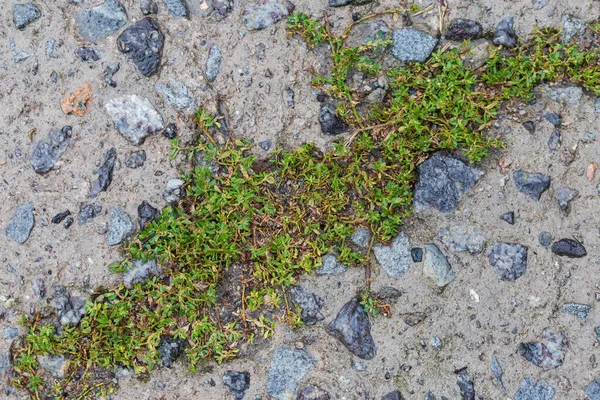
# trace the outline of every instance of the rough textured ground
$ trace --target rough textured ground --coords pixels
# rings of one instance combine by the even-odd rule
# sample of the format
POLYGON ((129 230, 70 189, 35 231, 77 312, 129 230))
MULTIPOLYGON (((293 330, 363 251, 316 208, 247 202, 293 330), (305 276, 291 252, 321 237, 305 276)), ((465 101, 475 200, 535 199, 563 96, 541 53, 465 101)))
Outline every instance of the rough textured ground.
MULTIPOLYGON (((364 284, 364 270, 352 268, 340 275, 310 276, 300 283, 325 299, 324 321, 293 331, 278 323, 275 337, 267 343, 243 348, 241 358, 225 365, 208 364, 202 373, 192 374, 179 364, 152 374, 148 383, 121 375, 116 399, 233 399, 221 380, 226 370, 249 371, 251 384, 244 398, 267 398, 266 382, 273 351, 280 346, 305 349, 316 359, 316 365, 302 380, 300 386, 315 384, 339 399, 378 399, 396 389, 408 399, 422 399, 427 392, 450 399, 460 398, 456 371, 466 367, 478 396, 487 399, 512 398, 525 376, 544 380, 557 391, 554 399, 586 399, 583 388, 600 375, 596 359, 600 357, 596 335, 599 255, 598 177, 588 181, 585 171, 589 163, 599 162, 600 144, 589 132, 600 135, 594 97, 586 95, 572 104, 552 100, 540 91, 537 103, 520 110, 511 110, 497 123, 496 132, 508 146, 478 166, 485 174, 450 216, 433 211, 418 212, 403 230, 413 247, 435 242, 448 257, 457 278, 439 295, 421 278, 422 264, 412 262, 407 273, 393 279, 373 264, 373 290, 389 285, 402 291, 389 319, 380 317, 371 321, 377 354, 372 361, 357 360, 323 328, 364 284), (514 282, 500 281, 490 266, 485 254, 452 253, 435 239, 440 229, 449 226, 475 226, 484 233, 488 249, 496 241, 519 243, 528 247, 527 273, 514 282), (517 355, 518 343, 538 340, 547 326, 566 335, 569 342, 563 367, 545 371, 517 355), (511 175, 519 169, 551 175, 552 184, 537 203, 517 190, 511 175), (548 231, 554 239, 575 237, 585 244, 588 255, 580 259, 561 258, 539 244, 538 233, 548 231), (546 145, 554 127, 538 115, 545 109, 562 114, 561 145, 553 151, 546 145), (561 211, 553 193, 561 185, 578 190, 579 196, 571 202, 568 216, 561 211), (592 306, 587 322, 562 311, 564 303, 582 303, 592 306), (506 394, 495 385, 489 365, 493 353, 503 368, 506 394), (424 312, 427 318, 412 328, 403 321, 407 313, 424 312), (559 161, 564 150, 576 148, 574 161, 567 166, 559 161), (512 210, 516 216, 514 226, 502 221, 499 216, 512 210), (533 119, 537 130, 531 135, 520 123, 533 119), (431 344, 434 335, 442 341, 440 351, 431 344)), ((116 33, 94 44, 101 59, 85 63, 74 54, 85 42, 78 38, 75 16, 80 8, 98 4, 36 1, 42 16, 21 31, 12 22, 12 1, 3 0, 0 24, 0 225, 4 232, 18 204, 32 200, 35 206, 35 227, 24 245, 2 236, 0 247, 0 298, 8 310, 0 325, 18 327, 15 310, 50 309, 52 285, 63 285, 78 293, 116 284, 120 278, 105 268, 120 255, 104 242, 110 207, 119 205, 133 217, 143 199, 162 208, 165 182, 189 168, 183 159, 169 160, 170 142, 160 134, 150 136, 142 146, 134 146, 119 135, 103 108, 106 102, 120 95, 137 94, 148 98, 162 116, 164 124, 176 122, 182 142, 190 140, 194 131, 189 116, 195 109, 177 110, 156 91, 155 84, 171 77, 186 85, 197 106, 228 113, 230 136, 254 138, 258 155, 267 154, 257 143, 270 139, 272 148, 315 142, 324 149, 332 138, 322 135, 317 119, 319 104, 310 86, 310 68, 326 62, 299 40, 286 38, 285 21, 259 31, 248 31, 241 22, 242 1, 233 1, 233 13, 220 22, 208 20, 201 2, 189 2, 189 19, 175 19, 160 1, 157 18, 166 37, 160 72, 146 79, 116 48, 116 33), (73 126, 72 144, 53 170, 42 176, 35 173, 28 161, 31 142, 64 125, 73 126), (106 150, 116 147, 118 160, 111 186, 94 200, 89 198, 93 172, 102 164, 106 150), (81 203, 101 203, 103 213, 86 225, 73 224, 68 230, 50 221, 53 216, 67 209, 76 215, 81 203), (59 102, 87 81, 92 85, 93 99, 86 116, 64 115, 59 102), (207 56, 212 45, 220 47, 223 59, 217 79, 210 84, 204 77, 207 56), (148 158, 141 168, 131 169, 123 165, 129 152, 144 149, 148 158), (114 76, 116 87, 107 86, 99 79, 106 67, 118 61, 121 69, 114 76), (49 294, 43 301, 35 297, 31 280, 44 278, 49 294), (9 44, 13 36, 17 49, 32 55, 15 64, 9 44), (46 41, 53 37, 57 43, 52 57, 45 56, 46 41), (294 91, 294 107, 287 105, 286 88, 294 91)), ((478 20, 488 32, 505 16, 514 16, 516 32, 525 38, 535 26, 561 26, 563 16, 570 14, 590 23, 600 12, 600 2, 588 0, 573 2, 550 0, 538 11, 531 1, 449 1, 448 21, 460 17, 478 20)), ((295 1, 296 10, 318 17, 326 10, 336 27, 349 21, 353 12, 364 14, 398 5, 388 2, 328 9, 324 0, 295 1)), ((129 24, 143 17, 137 1, 125 1, 129 24)), ((435 28, 438 14, 427 14, 417 21, 435 28)), ((12 339, 0 340, 0 355, 9 351, 12 339)), ((12 394, 6 398, 24 398, 24 393, 12 394)), ((429 1, 416 1, 426 7, 429 1)))

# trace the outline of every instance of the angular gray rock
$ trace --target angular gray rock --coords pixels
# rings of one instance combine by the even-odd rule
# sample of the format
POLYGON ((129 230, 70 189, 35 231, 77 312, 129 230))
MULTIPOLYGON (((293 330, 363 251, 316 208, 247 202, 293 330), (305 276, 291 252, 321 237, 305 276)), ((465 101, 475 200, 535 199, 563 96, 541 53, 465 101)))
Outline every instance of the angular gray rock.
POLYGON ((455 41, 474 40, 481 38, 483 35, 483 29, 481 25, 476 21, 465 19, 459 18, 452 21, 448 27, 447 31, 445 35, 446 39, 455 41))
POLYGON ((507 48, 512 48, 516 47, 518 38, 513 28, 514 21, 514 17, 506 17, 498 23, 494 36, 493 43, 498 45, 502 45, 507 48))
POLYGON ((138 217, 138 221, 141 230, 148 224, 154 220, 159 214, 160 216, 160 211, 145 200, 137 207, 138 217))
POLYGON ((64 378, 68 367, 68 363, 64 356, 52 355, 38 355, 37 359, 41 367, 49 373, 56 379, 60 379, 64 378))
POLYGON ((189 96, 187 87, 182 83, 170 77, 168 79, 168 85, 158 81, 155 86, 156 90, 161 94, 167 103, 179 109, 184 109, 195 106, 195 102, 193 98, 189 96))
POLYGON ((390 52, 395 58, 404 63, 413 62, 425 62, 429 57, 438 43, 438 39, 420 30, 413 28, 405 28, 392 31, 392 45, 390 48, 390 52))
POLYGON ((561 210, 567 216, 569 212, 569 203, 574 199, 579 196, 579 192, 575 189, 573 189, 561 186, 557 186, 555 190, 555 198, 558 202, 561 210))
POLYGON ((134 63, 141 74, 147 77, 151 76, 157 72, 160 66, 162 55, 162 50, 164 43, 164 36, 158 23, 152 17, 147 17, 126 28, 117 39, 117 48, 123 53, 134 63))
POLYGON ((88 9, 81 9, 76 17, 76 22, 78 26, 78 34, 85 40, 91 42, 96 42, 105 38, 110 35, 114 34, 127 23, 127 15, 124 7, 116 0, 105 0, 102 4, 88 9))
POLYGON ((74 326, 78 325, 81 319, 85 314, 85 308, 86 302, 85 300, 71 295, 71 294, 64 286, 54 286, 54 301, 57 311, 60 323, 63 326, 74 326))
POLYGON ((331 400, 331 396, 326 392, 318 387, 313 385, 309 385, 302 388, 299 392, 296 400, 331 400))
POLYGON ((5 233, 8 238, 12 239, 21 245, 26 242, 30 235, 35 223, 34 210, 34 205, 33 201, 28 201, 19 204, 16 209, 14 214, 11 220, 5 229, 5 233))
POLYGON ((205 76, 208 81, 211 82, 215 80, 219 74, 222 62, 222 54, 220 48, 213 44, 210 48, 206 64, 206 69, 205 76))
POLYGON ((411 261, 410 248, 408 237, 401 231, 396 238, 392 242, 391 247, 378 244, 373 246, 373 252, 382 269, 391 277, 397 277, 407 272, 411 261))
POLYGON ((140 9, 143 15, 148 15, 157 14, 158 12, 158 7, 157 3, 153 0, 140 0, 140 9))
POLYGON ((12 368, 12 364, 9 353, 1 353, 0 356, 0 375, 4 374, 5 373, 11 368, 12 368))
POLYGON ((473 226, 465 225, 459 225, 455 226, 443 228, 438 233, 437 239, 441 241, 448 250, 455 253, 467 251, 472 254, 478 254, 482 252, 485 245, 486 238, 482 232, 473 226))
POLYGON ((360 303, 360 298, 355 297, 343 306, 335 318, 327 327, 327 332, 342 343, 351 353, 360 358, 368 360, 373 359, 376 353, 376 347, 370 332, 370 323, 369 318, 363 307, 360 303))
POLYGON ((135 151, 130 153, 127 157, 124 163, 127 168, 136 169, 143 166, 143 165, 146 160, 146 152, 143 150, 138 150, 140 151, 135 151))
POLYGON ((101 192, 107 190, 109 186, 112 182, 113 171, 117 160, 116 149, 111 147, 106 153, 104 157, 104 162, 98 170, 93 172, 98 175, 97 179, 93 181, 90 193, 90 198, 95 198, 101 192))
POLYGON ((471 188, 472 188, 483 174, 481 171, 470 167, 461 161, 446 153, 438 152, 419 165, 418 170, 419 175, 413 198, 415 210, 417 211, 429 208, 434 208, 444 213, 448 213, 452 212, 457 208, 460 198, 471 188))
POLYGON ((551 134, 549 138, 547 143, 549 149, 554 151, 555 150, 560 146, 561 140, 561 134, 559 130, 554 130, 551 134))
POLYGON ((550 246, 552 238, 552 236, 549 232, 543 231, 538 235, 538 240, 541 245, 546 248, 547 248, 550 246))
POLYGON ((72 127, 67 125, 60 130, 51 130, 47 136, 33 143, 31 147, 29 158, 30 163, 35 171, 40 174, 45 173, 52 169, 61 156, 64 154, 71 142, 71 137, 72 127))
POLYGON ((109 222, 109 226, 105 242, 107 246, 112 246, 120 244, 130 237, 135 231, 135 227, 129 215, 121 208, 116 206, 110 208, 109 214, 110 218, 109 222))
POLYGON ((188 7, 184 0, 163 0, 167 10, 171 15, 177 18, 187 18, 189 15, 188 7))
POLYGON ((337 256, 332 253, 328 253, 322 256, 322 266, 315 271, 319 275, 332 275, 344 273, 347 267, 344 264, 337 261, 337 256))
POLYGON ((13 4, 13 21, 18 30, 24 30, 26 26, 36 20, 41 16, 41 12, 37 6, 33 3, 26 3, 22 4, 13 4))
POLYGON ((424 246, 425 249, 423 261, 423 275, 428 281, 431 284, 436 288, 442 290, 455 279, 455 276, 451 266, 446 257, 435 244, 431 243, 424 246))
POLYGON ((562 333, 553 331, 549 329, 544 329, 541 342, 528 342, 520 343, 518 347, 518 354, 535 365, 545 370, 553 369, 559 367, 564 363, 565 355, 565 349, 568 345, 568 340, 562 333))
POLYGON ((232 393, 237 400, 243 399, 245 392, 250 386, 250 374, 247 372, 230 371, 225 372, 222 378, 223 383, 232 393))
POLYGON ((349 128, 349 125, 342 118, 337 115, 335 107, 331 104, 325 103, 321 105, 319 113, 318 118, 321 128, 322 133, 329 135, 338 135, 347 132, 349 128))
POLYGON ((10 47, 14 63, 18 63, 26 59, 32 55, 23 51, 17 49, 16 44, 14 37, 10 37, 9 42, 10 40, 10 47))
POLYGON ((586 322, 589 315, 590 309, 591 311, 591 306, 586 304, 572 303, 568 303, 563 305, 562 310, 565 312, 575 316, 579 318, 582 322, 586 322))
POLYGON ((167 181, 162 197, 171 205, 177 204, 182 197, 184 193, 182 192, 182 188, 185 182, 182 179, 174 178, 167 181))
POLYGON ((151 277, 160 275, 161 269, 160 265, 154 260, 147 261, 145 262, 141 260, 133 260, 126 271, 123 276, 123 283, 126 288, 132 288, 136 284, 140 284, 144 283, 151 277))
POLYGON ((521 170, 513 172, 513 180, 518 190, 527 195, 533 200, 538 201, 543 193, 550 187, 551 180, 550 176, 545 175, 538 173, 531 173, 521 170))
POLYGON ((360 227, 356 229, 356 231, 350 236, 350 240, 357 246, 361 248, 366 248, 369 244, 371 237, 371 233, 369 229, 361 227, 360 227))
POLYGON ((496 242, 489 250, 487 255, 490 263, 500 280, 507 281, 514 281, 520 277, 526 272, 527 264, 527 256, 528 248, 519 244, 513 243, 496 242))
POLYGON ((290 291, 293 301, 301 310, 301 320, 307 325, 313 325, 325 318, 321 312, 321 310, 324 304, 323 298, 314 293, 309 293, 303 288, 299 286, 293 286, 290 291))
POLYGON ((112 120, 115 127, 121 135, 135 145, 139 145, 143 143, 146 137, 163 129, 163 123, 162 118, 147 98, 136 95, 125 95, 112 99, 105 104, 105 109, 107 113, 112 120))
POLYGON ((305 350, 295 350, 284 347, 280 347, 275 350, 270 366, 267 381, 267 393, 276 399, 281 400, 287 400, 295 394, 299 381, 315 366, 316 362, 312 355, 305 350))
POLYGON ((458 378, 457 383, 461 395, 461 399, 466 400, 476 400, 476 394, 475 389, 474 382, 469 376, 466 368, 458 372, 458 378))
POLYGON ((115 88, 117 85, 113 78, 116 72, 118 72, 120 68, 120 62, 119 64, 118 62, 111 65, 108 65, 104 70, 102 75, 101 76, 101 80, 109 86, 115 88))
POLYGON ((18 336, 20 330, 16 327, 8 326, 4 326, 3 333, 3 339, 5 340, 9 340, 13 339, 18 336))
POLYGON ((102 206, 97 204, 81 204, 78 213, 78 217, 79 225, 83 225, 85 224, 94 218, 99 215, 102 210, 102 206))
POLYGON ((287 0, 248 0, 243 7, 241 14, 242 21, 245 27, 249 30, 257 30, 264 29, 284 19, 295 10, 295 5, 287 0))
POLYGON ((494 384, 504 392, 506 392, 502 379, 503 375, 503 371, 501 366, 499 362, 494 354, 492 354, 490 360, 490 369, 494 378, 494 384))
POLYGON ((546 381, 541 380, 537 383, 532 377, 525 377, 522 381, 515 395, 514 400, 553 400, 555 393, 555 389, 550 386, 546 381))
POLYGON ((404 396, 399 391, 396 391, 388 393, 381 398, 381 400, 405 400, 404 396))
POLYGON ((584 393, 588 396, 589 400, 600 400, 600 378, 598 378, 586 385, 584 389, 584 393))
POLYGON ((581 37, 584 35, 586 28, 586 23, 582 20, 571 15, 563 15, 562 20, 562 28, 561 32, 560 37, 561 42, 565 44, 570 42, 574 38, 577 36, 581 37))

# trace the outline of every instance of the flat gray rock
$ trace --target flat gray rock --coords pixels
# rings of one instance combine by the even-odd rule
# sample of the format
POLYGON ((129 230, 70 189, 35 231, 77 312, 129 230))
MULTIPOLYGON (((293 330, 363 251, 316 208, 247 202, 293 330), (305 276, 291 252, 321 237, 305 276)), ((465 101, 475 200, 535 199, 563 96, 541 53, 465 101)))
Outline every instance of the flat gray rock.
POLYGON ((184 0, 163 0, 168 12, 173 16, 177 18, 187 18, 189 15, 188 7, 184 0))
POLYGON ((525 377, 522 381, 515 395, 514 400, 553 400, 555 393, 555 389, 550 386, 546 381, 541 380, 537 383, 532 377, 525 377))
POLYGON ((423 261, 423 275, 429 282, 431 284, 440 290, 444 288, 455 279, 455 276, 451 266, 446 257, 436 245, 431 243, 424 246, 425 249, 423 261))
POLYGON ((598 378, 586 385, 584 389, 584 393, 588 396, 589 400, 600 400, 600 378, 598 378))
POLYGON ((52 169, 61 156, 64 154, 71 142, 71 134, 72 130, 71 126, 65 126, 60 130, 51 130, 47 136, 33 143, 31 147, 29 160, 35 172, 42 174, 47 172, 52 169))
POLYGON ((569 203, 574 199, 579 196, 578 190, 565 187, 561 186, 557 186, 555 190, 555 198, 558 202, 560 209, 566 216, 569 212, 569 203))
POLYGON ((527 256, 528 248, 519 244, 513 243, 497 242, 488 250, 488 258, 490 263, 500 280, 507 281, 514 281, 520 277, 526 272, 527 264, 527 256))
POLYGON ((293 286, 290 291, 293 301, 301 310, 301 317, 303 322, 307 325, 313 325, 325 318, 321 312, 325 301, 317 294, 308 292, 303 288, 299 286, 293 286))
POLYGON ((425 62, 430 56, 438 42, 438 39, 420 30, 413 28, 406 28, 392 31, 392 37, 393 43, 390 49, 391 54, 397 59, 403 63, 412 62, 425 62))
POLYGON ((10 43, 10 47, 14 63, 16 64, 26 59, 32 55, 33 54, 27 53, 25 52, 17 49, 16 44, 14 37, 10 37, 9 41, 10 43))
POLYGON ((563 27, 561 31, 560 38, 561 42, 565 44, 570 42, 574 38, 577 36, 581 37, 584 35, 586 28, 586 23, 581 19, 575 17, 571 15, 563 15, 562 22, 563 27))
POLYGON ((87 9, 82 9, 78 14, 76 18, 76 22, 78 26, 79 35, 85 40, 91 42, 96 42, 105 38, 110 35, 114 34, 127 23, 127 15, 124 7, 116 0, 105 0, 105 2, 97 6, 87 9))
POLYGON ((444 245, 450 251, 455 253, 467 251, 472 254, 478 254, 482 252, 485 245, 486 238, 482 232, 473 226, 463 225, 459 225, 457 226, 442 228, 439 232, 437 237, 444 245))
POLYGON ((416 185, 413 199, 414 203, 414 207, 417 211, 430 208, 434 208, 444 213, 448 213, 452 212, 456 209, 461 198, 470 188, 472 188, 483 174, 481 171, 470 167, 460 160, 446 153, 438 152, 419 165, 418 170, 418 180, 416 185))
POLYGON ((534 173, 518 170, 513 173, 513 180, 518 190, 527 195, 533 200, 538 201, 543 193, 550 187, 551 180, 550 176, 544 175, 540 173, 534 173))
POLYGON ((267 391, 269 395, 278 400, 288 400, 294 397, 298 384, 303 377, 313 368, 316 362, 312 355, 305 350, 295 350, 285 347, 279 347, 274 352, 269 371, 267 383, 267 391))
POLYGON ((376 353, 376 347, 371 334, 370 329, 371 328, 369 318, 363 307, 360 303, 360 297, 355 297, 345 304, 338 313, 336 317, 327 327, 327 332, 343 344, 354 355, 362 359, 369 360, 373 359, 376 353))
POLYGON ((369 244, 371 238, 371 234, 370 230, 362 227, 360 227, 356 229, 355 233, 350 236, 350 240, 357 246, 361 248, 366 248, 369 244))
POLYGON ((393 241, 391 246, 380 245, 380 244, 373 246, 373 252, 382 269, 391 277, 396 277, 401 275, 408 271, 411 260, 409 240, 403 232, 400 232, 398 236, 393 241))
POLYGON ((124 286, 128 288, 132 288, 136 284, 141 284, 146 282, 150 277, 154 276, 158 276, 161 272, 161 267, 156 261, 152 260, 145 262, 141 260, 134 260, 131 264, 127 271, 123 276, 123 280, 124 286))
POLYGON ((22 4, 13 4, 13 21, 18 30, 24 30, 26 26, 36 20, 41 16, 41 12, 37 6, 33 3, 26 3, 22 4))
POLYGON ((5 235, 20 244, 25 243, 29 237, 35 223, 34 210, 34 205, 33 201, 28 201, 18 205, 11 221, 5 229, 5 235))
POLYGON ((241 14, 242 21, 245 27, 249 30, 259 30, 264 29, 284 19, 295 10, 295 5, 287 0, 248 0, 244 5, 241 14))
POLYGON ((332 275, 344 273, 347 267, 343 264, 337 261, 337 256, 332 253, 326 253, 322 258, 322 266, 315 271, 319 275, 332 275))
POLYGON ((121 135, 135 145, 139 145, 143 143, 146 137, 163 129, 163 123, 162 118, 148 99, 137 95, 126 95, 109 100, 105 105, 105 109, 107 113, 112 120, 115 127, 121 135))
POLYGON ((590 311, 592 307, 586 304, 572 303, 564 304, 562 308, 564 312, 568 313, 577 317, 583 322, 586 322, 590 311))
POLYGON ((59 379, 64 378, 68 367, 68 363, 64 356, 50 355, 38 355, 37 359, 41 367, 49 373, 55 378, 59 379))
POLYGON ((161 82, 157 82, 155 86, 156 89, 162 96, 167 103, 179 109, 184 109, 195 106, 195 102, 193 98, 189 96, 188 89, 184 84, 170 77, 169 76, 167 85, 161 82))
POLYGON ((219 74, 222 62, 222 55, 221 51, 219 47, 213 44, 210 48, 206 64, 206 69, 205 76, 208 81, 211 82, 215 80, 219 74))
POLYGON ((562 333, 553 331, 549 329, 544 329, 542 336, 542 341, 532 342, 524 342, 519 344, 518 349, 518 354, 525 359, 535 365, 545 370, 555 369, 563 365, 565 358, 565 351, 568 345, 568 340, 562 333))
POLYGON ((109 226, 105 242, 107 246, 112 246, 120 244, 130 237, 135 231, 135 227, 129 215, 120 207, 111 207, 109 214, 110 215, 109 226))

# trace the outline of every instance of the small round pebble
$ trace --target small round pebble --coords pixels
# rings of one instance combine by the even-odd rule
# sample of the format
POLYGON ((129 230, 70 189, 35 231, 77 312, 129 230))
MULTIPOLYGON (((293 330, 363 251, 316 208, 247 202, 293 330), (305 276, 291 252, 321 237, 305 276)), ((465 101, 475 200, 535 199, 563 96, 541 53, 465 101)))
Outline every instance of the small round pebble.
POLYGON ((540 244, 546 248, 547 248, 550 246, 552 238, 551 234, 549 232, 543 231, 545 232, 541 232, 538 237, 539 241, 540 244))

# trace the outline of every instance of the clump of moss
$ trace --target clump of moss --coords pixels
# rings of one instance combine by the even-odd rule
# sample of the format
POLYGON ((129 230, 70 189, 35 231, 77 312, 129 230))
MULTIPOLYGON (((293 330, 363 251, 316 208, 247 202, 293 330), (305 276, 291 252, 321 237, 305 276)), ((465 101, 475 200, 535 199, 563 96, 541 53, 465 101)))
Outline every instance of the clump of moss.
MULTIPOLYGON (((337 142, 327 154, 308 144, 290 152, 277 151, 266 160, 256 160, 248 143, 238 141, 219 147, 212 143, 210 131, 220 123, 201 109, 196 117, 200 131, 210 140, 187 149, 173 141, 173 154, 183 151, 200 154, 218 168, 200 167, 185 177, 186 197, 176 206, 169 206, 125 247, 125 258, 113 270, 125 271, 132 260, 157 260, 164 268, 165 277, 155 277, 130 289, 123 287, 92 294, 83 319, 78 327, 64 327, 59 335, 52 325, 24 318, 30 330, 21 346, 14 350, 13 384, 26 390, 33 397, 77 398, 113 390, 105 371, 115 367, 131 368, 139 375, 148 373, 160 363, 159 346, 166 339, 184 342, 187 362, 193 371, 207 357, 222 362, 236 356, 240 342, 266 339, 272 335, 276 319, 296 326, 301 324, 298 312, 287 297, 287 291, 301 273, 308 273, 321 266, 321 256, 332 249, 338 252, 340 261, 350 265, 363 265, 369 255, 353 247, 348 239, 358 226, 368 226, 377 240, 386 241, 396 235, 403 221, 410 215, 412 190, 417 164, 437 149, 461 149, 472 161, 481 160, 490 148, 501 146, 499 140, 486 138, 483 133, 496 116, 501 103, 517 98, 528 99, 533 87, 543 82, 568 79, 600 94, 600 71, 597 51, 582 51, 576 46, 559 44, 556 31, 538 31, 534 39, 511 52, 494 48, 485 66, 477 71, 463 66, 458 49, 436 52, 427 63, 382 71, 377 57, 389 43, 382 39, 358 48, 347 48, 344 43, 351 26, 340 36, 333 35, 325 25, 302 14, 292 14, 287 21, 290 36, 299 34, 311 47, 328 42, 334 64, 328 76, 315 76, 314 85, 339 101, 338 111, 355 129, 347 143, 337 142), (383 104, 368 106, 368 113, 358 113, 359 99, 346 84, 350 72, 356 70, 371 75, 385 72, 390 86, 383 104), (69 373, 64 380, 51 380, 41 369, 36 356, 44 354, 63 355, 69 358, 69 373)), ((372 313, 390 314, 387 305, 369 296, 366 290, 363 301, 372 313)))

